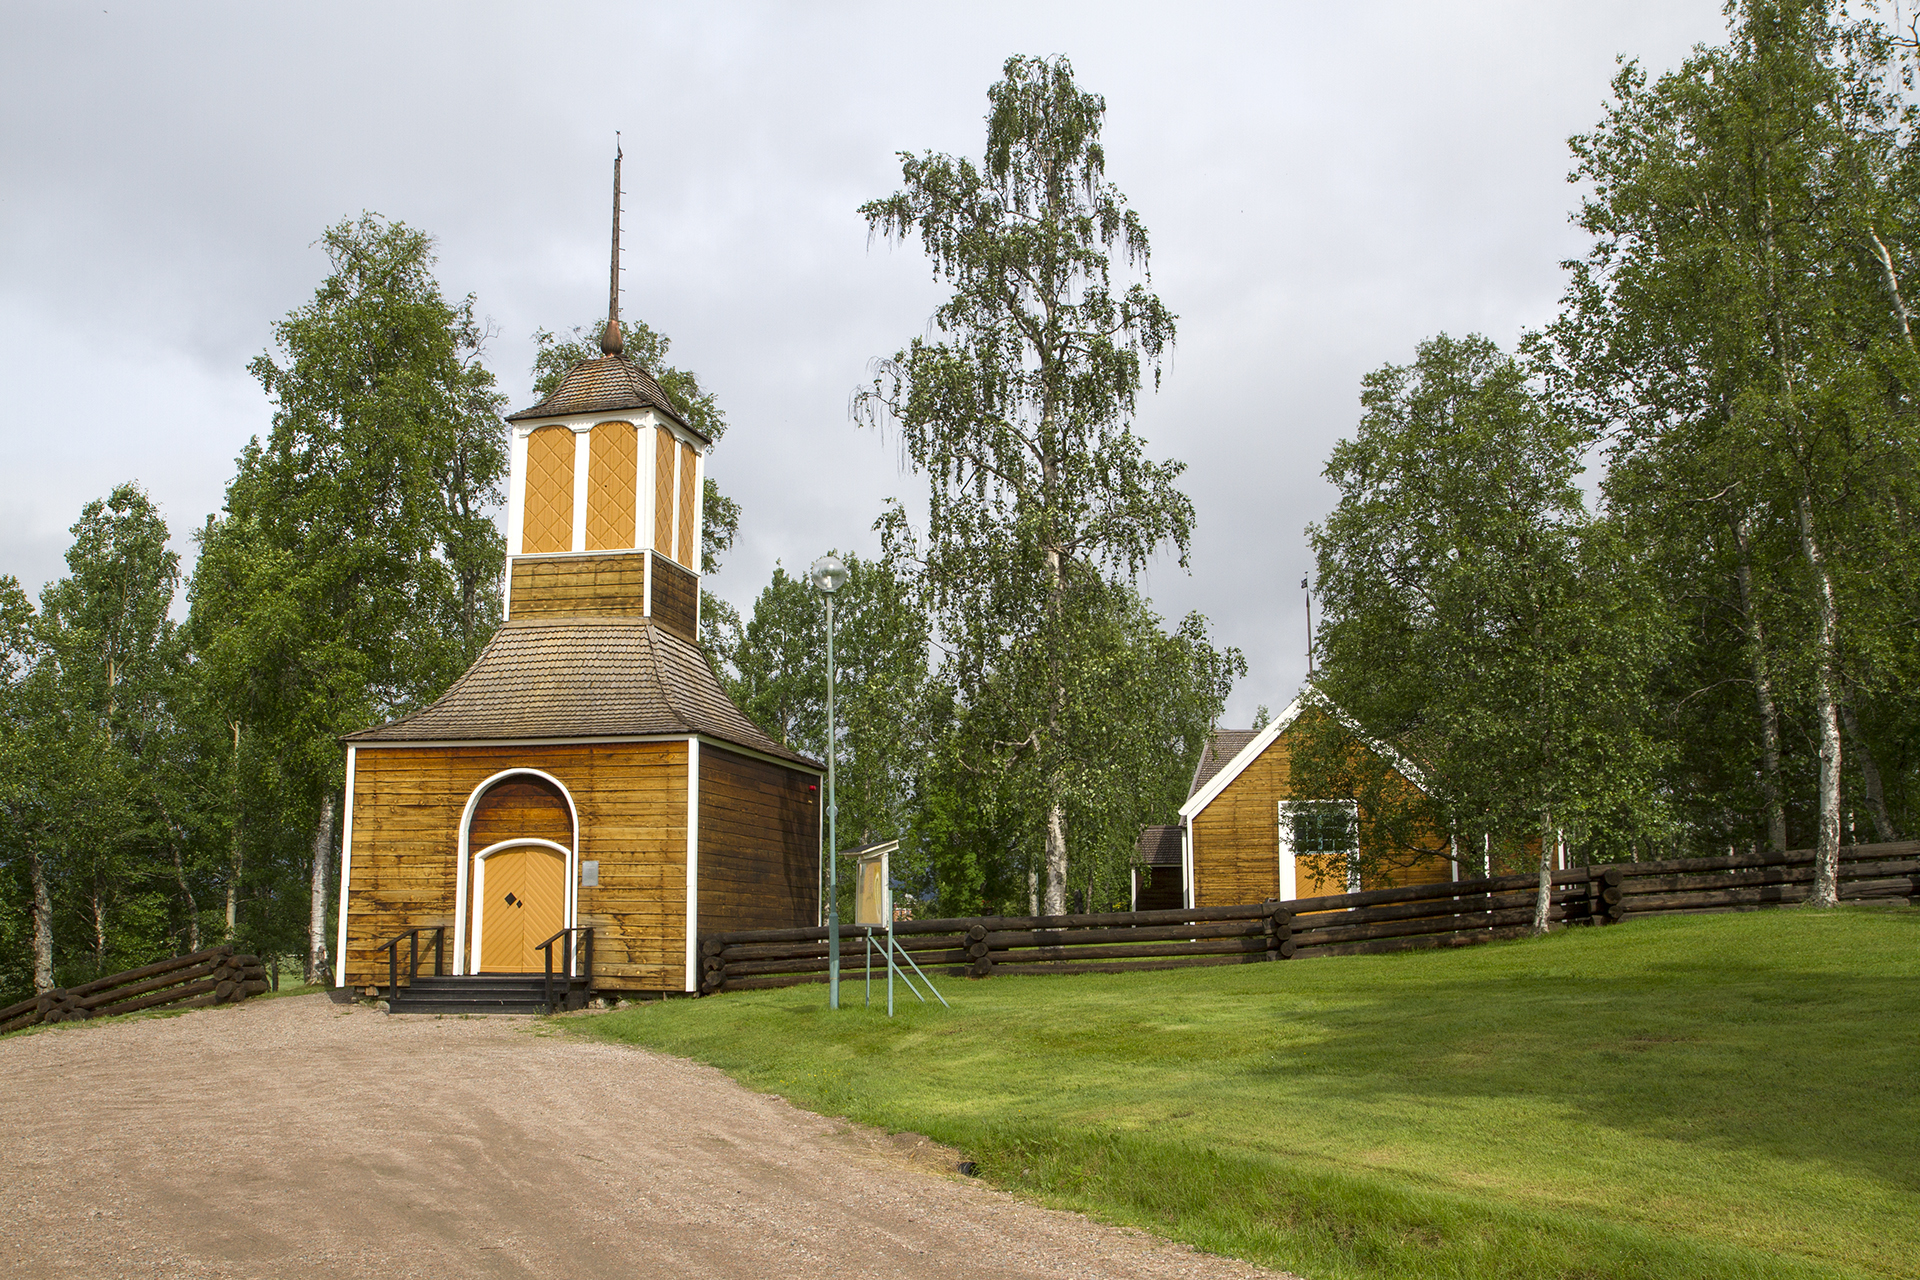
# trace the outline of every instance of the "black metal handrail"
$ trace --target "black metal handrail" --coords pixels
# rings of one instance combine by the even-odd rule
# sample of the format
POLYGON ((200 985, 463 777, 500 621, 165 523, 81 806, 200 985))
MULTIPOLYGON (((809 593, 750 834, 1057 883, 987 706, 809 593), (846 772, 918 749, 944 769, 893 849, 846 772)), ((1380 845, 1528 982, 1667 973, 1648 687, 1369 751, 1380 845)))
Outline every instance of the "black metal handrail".
POLYGON ((418 927, 408 930, 376 948, 376 952, 383 950, 389 953, 389 998, 398 987, 397 945, 402 941, 410 941, 410 957, 408 980, 410 985, 418 977, 420 954, 419 935, 430 929, 433 934, 434 976, 445 976, 445 943, 446 925, 434 927, 418 927))
POLYGON ((563 956, 563 976, 567 982, 567 989, 571 990, 571 980, 576 977, 585 977, 590 992, 591 983, 594 929, 586 926, 570 926, 563 929, 539 945, 545 956, 545 979, 544 994, 549 1013, 557 1012, 553 989, 554 968, 553 957, 553 943, 564 939, 563 956), (578 954, 581 958, 583 972, 575 973, 576 950, 574 940, 574 934, 584 934, 578 954))

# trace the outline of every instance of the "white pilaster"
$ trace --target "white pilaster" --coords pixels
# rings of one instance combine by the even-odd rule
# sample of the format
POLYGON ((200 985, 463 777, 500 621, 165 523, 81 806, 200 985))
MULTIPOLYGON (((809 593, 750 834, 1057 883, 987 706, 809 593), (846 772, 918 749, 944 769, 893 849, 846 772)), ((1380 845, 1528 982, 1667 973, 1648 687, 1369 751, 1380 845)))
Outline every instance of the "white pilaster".
POLYGON ((578 552, 585 550, 585 534, 591 452, 591 427, 576 427, 573 492, 573 518, 570 550, 578 552))

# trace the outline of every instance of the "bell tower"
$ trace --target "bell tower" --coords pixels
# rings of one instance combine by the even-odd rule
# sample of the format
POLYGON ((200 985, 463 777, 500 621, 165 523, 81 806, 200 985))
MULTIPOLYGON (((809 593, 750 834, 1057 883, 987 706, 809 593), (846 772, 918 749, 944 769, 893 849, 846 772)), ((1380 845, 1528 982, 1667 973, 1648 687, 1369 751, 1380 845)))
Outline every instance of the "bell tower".
POLYGON ((576 363, 541 402, 509 416, 510 436, 506 619, 641 615, 697 644, 704 457, 712 442, 689 426, 651 375, 626 356, 619 322, 620 276, 621 153, 616 149, 608 321, 600 337, 601 357, 576 363))

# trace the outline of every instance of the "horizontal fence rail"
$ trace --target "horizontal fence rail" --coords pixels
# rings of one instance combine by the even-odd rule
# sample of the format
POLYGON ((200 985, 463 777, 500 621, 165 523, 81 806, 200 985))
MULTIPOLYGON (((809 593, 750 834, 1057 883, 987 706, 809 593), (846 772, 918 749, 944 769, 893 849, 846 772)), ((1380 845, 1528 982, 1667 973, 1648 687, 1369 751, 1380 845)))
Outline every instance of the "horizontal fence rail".
POLYGON ((224 945, 168 959, 70 988, 57 988, 0 1010, 0 1034, 35 1025, 91 1019, 168 1006, 195 1007, 239 1002, 269 989, 264 967, 258 955, 236 955, 232 945, 224 945))
MULTIPOLYGON (((895 939, 923 969, 978 979, 1000 974, 1124 972, 1470 945, 1528 934, 1534 918, 1538 875, 1527 874, 1433 883, 1239 906, 1029 917, 992 917, 904 921, 894 924, 895 939)), ((1587 866, 1552 873, 1548 926, 1604 925, 1643 915, 1750 910, 1805 901, 1812 889, 1814 854, 1806 851, 1587 866)), ((712 993, 827 981, 828 928, 737 930, 701 938, 701 992, 712 993)), ((1840 862, 1840 896, 1845 900, 1920 899, 1920 841, 1843 847, 1840 862)), ((861 942, 867 926, 842 925, 842 974, 865 973, 861 942)))

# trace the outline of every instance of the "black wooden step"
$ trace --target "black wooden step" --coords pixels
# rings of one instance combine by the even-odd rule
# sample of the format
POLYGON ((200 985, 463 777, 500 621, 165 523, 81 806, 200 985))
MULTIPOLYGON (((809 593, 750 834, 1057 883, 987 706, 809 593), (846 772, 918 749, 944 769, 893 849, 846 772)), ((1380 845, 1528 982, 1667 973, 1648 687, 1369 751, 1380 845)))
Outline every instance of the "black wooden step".
MULTIPOLYGON (((545 975, 504 974, 441 976, 422 975, 389 996, 389 1010, 394 1013, 451 1014, 544 1014, 548 1011, 545 975)), ((578 1002, 585 996, 585 980, 554 977, 552 994, 565 1006, 570 990, 578 1002)))
POLYGON ((389 1011, 393 1014, 419 1014, 480 1016, 500 1014, 525 1015, 544 1015, 549 1011, 544 999, 528 1001, 510 1000, 487 1002, 468 1000, 409 999, 404 997, 398 1001, 390 1002, 389 1011))

